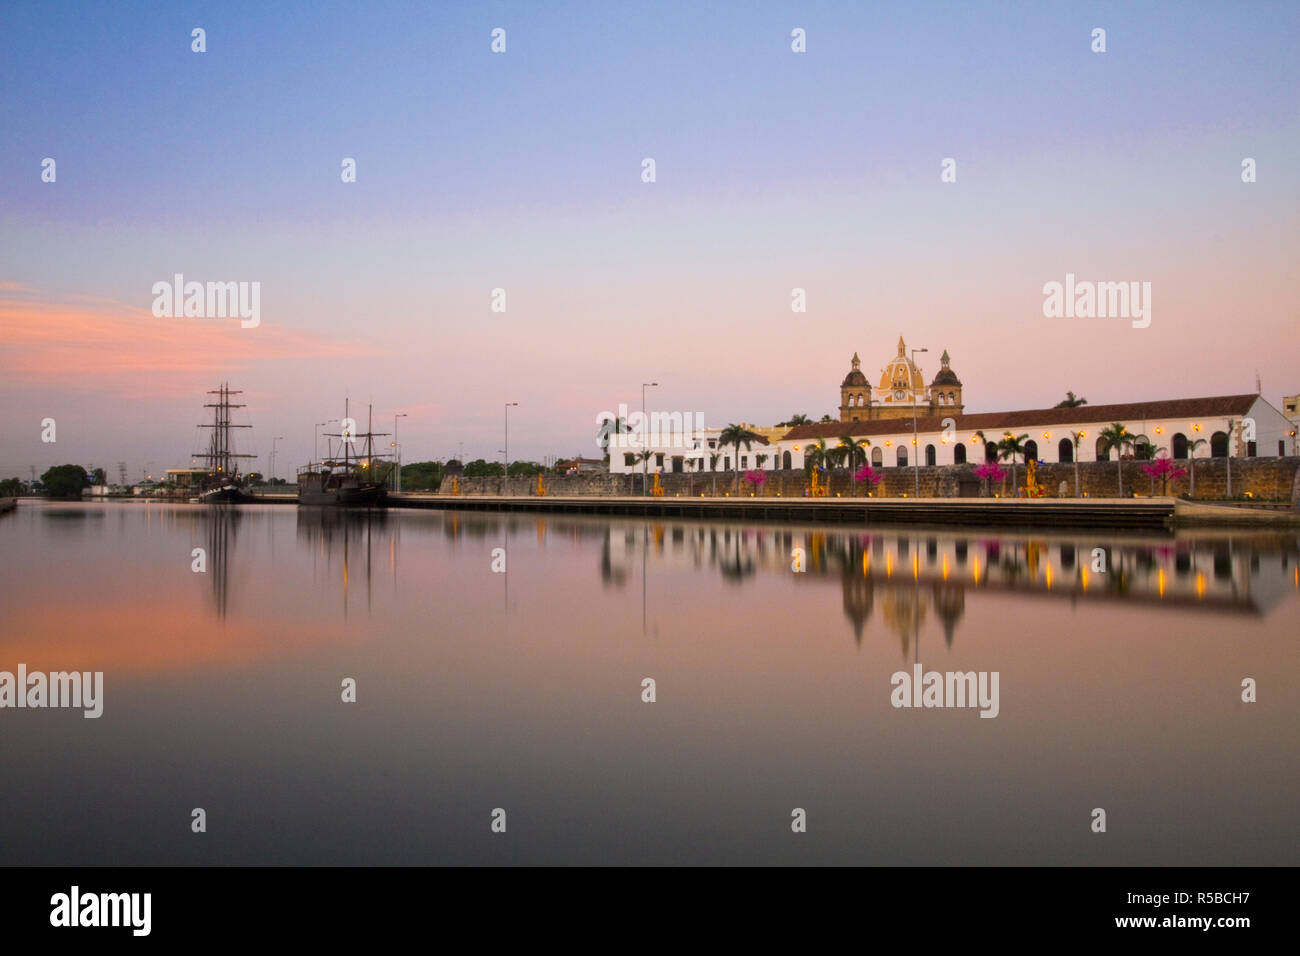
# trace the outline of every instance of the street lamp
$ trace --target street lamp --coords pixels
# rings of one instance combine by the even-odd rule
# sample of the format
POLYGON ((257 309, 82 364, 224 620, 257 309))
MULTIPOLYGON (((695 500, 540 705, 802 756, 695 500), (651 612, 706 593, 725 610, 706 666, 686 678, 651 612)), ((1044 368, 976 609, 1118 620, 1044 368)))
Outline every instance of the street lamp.
POLYGON ((313 454, 314 464, 319 465, 318 444, 318 439, 319 435, 318 428, 333 423, 339 423, 338 419, 332 419, 319 423, 315 423, 314 430, 314 437, 313 454))
MULTIPOLYGON (((917 398, 916 390, 913 383, 912 390, 913 420, 914 429, 913 450, 914 476, 915 480, 914 496, 919 498, 919 446, 917 430, 917 418, 916 414, 917 398)), ((916 370, 919 374, 919 369, 916 369, 915 356, 918 352, 928 352, 928 348, 914 348, 910 350, 912 367, 909 371, 916 370)))
POLYGON ((399 446, 397 442, 397 419, 401 417, 410 417, 405 413, 395 413, 394 418, 394 428, 392 445, 394 449, 394 463, 396 466, 394 474, 394 492, 400 492, 400 461, 397 457, 399 453, 399 446))
MULTIPOLYGON (((646 401, 645 390, 649 387, 658 387, 657 381, 650 383, 642 383, 642 427, 646 430, 645 434, 649 435, 646 426, 646 401)), ((646 492, 645 484, 646 474, 648 467, 648 445, 642 449, 642 456, 643 470, 641 486, 642 495, 644 496, 646 492)))
POLYGON ((508 408, 517 406, 519 402, 512 402, 510 403, 505 403, 505 410, 504 414, 505 426, 504 447, 502 451, 504 458, 503 489, 503 495, 508 495, 508 408))
POLYGON ((275 443, 280 440, 284 440, 284 436, 277 436, 272 438, 272 448, 270 454, 269 462, 270 478, 273 484, 275 466, 275 458, 276 454, 275 443))

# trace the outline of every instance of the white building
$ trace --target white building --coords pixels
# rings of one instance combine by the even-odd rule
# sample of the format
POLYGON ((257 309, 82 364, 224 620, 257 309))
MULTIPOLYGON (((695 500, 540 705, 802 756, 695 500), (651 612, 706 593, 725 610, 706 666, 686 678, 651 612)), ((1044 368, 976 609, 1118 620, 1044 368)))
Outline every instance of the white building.
MULTIPOLYGON (((874 468, 912 466, 914 443, 920 465, 949 465, 990 461, 996 454, 993 446, 1007 434, 1025 435, 1026 457, 1049 463, 1069 462, 1078 461, 1115 460, 1119 449, 1102 450, 1101 432, 1113 423, 1121 423, 1134 446, 1149 445, 1175 459, 1215 457, 1250 457, 1294 454, 1291 421, 1258 394, 1241 395, 972 414, 932 415, 917 419, 915 441, 912 419, 822 423, 795 426, 775 445, 780 467, 803 468, 806 450, 822 439, 830 449, 840 444, 841 435, 868 441, 868 460, 874 468)), ((1124 448, 1124 457, 1132 456, 1136 449, 1124 448)))
MULTIPOLYGON (((733 470, 737 450, 732 444, 722 445, 720 439, 723 429, 712 427, 685 431, 644 434, 633 432, 610 435, 607 450, 610 456, 609 469, 611 474, 654 474, 657 470, 666 473, 697 473, 733 470), (642 451, 649 451, 649 457, 643 460, 642 451)), ((761 434, 756 434, 749 447, 742 443, 739 450, 739 469, 743 471, 753 469, 769 470, 778 466, 776 450, 769 438, 761 434)))

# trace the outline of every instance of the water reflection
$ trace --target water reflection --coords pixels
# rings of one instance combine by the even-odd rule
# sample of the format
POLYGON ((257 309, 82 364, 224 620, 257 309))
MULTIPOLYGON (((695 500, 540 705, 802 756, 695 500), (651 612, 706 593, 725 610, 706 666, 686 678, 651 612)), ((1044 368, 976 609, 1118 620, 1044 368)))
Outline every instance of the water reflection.
POLYGON ((484 807, 510 806, 532 815, 508 849, 514 862, 971 863, 1079 865, 1294 864, 1295 708, 1240 702, 1241 677, 1263 675, 1279 703, 1298 680, 1293 623, 1300 596, 1297 535, 1245 533, 1107 535, 867 529, 416 511, 368 514, 274 506, 87 505, 24 505, 0 525, 0 668, 105 670, 108 704, 102 720, 27 711, 6 714, 5 755, 16 771, 0 787, 0 863, 484 863, 506 846, 486 832, 484 807), (996 721, 958 710, 901 712, 890 705, 890 676, 901 665, 1002 673, 1003 703, 996 721), (228 840, 198 843, 168 821, 197 797, 237 811, 228 840), (1097 793, 1124 819, 1152 825, 1141 840, 1096 841, 1085 823, 1097 793), (786 839, 790 807, 810 802, 827 821, 802 843, 786 839), (357 678, 361 704, 343 706, 338 693, 343 677, 357 678), (659 705, 641 703, 641 679, 658 679, 659 705), (193 548, 207 549, 207 579, 191 570, 193 548), (509 574, 493 575, 491 552, 506 547, 509 574), (49 821, 88 821, 72 832, 49 821))
POLYGON ((886 629, 898 636, 904 654, 915 647, 915 635, 931 611, 939 621, 949 648, 966 609, 967 592, 1008 593, 1016 597, 1054 599, 1074 605, 1084 602, 1137 604, 1170 610, 1187 608, 1244 615, 1266 615, 1297 582, 1297 536, 1225 533, 1153 539, 982 533, 969 535, 898 531, 864 533, 823 530, 685 525, 665 537, 663 524, 610 526, 601 550, 601 577, 606 586, 622 587, 637 561, 669 567, 715 567, 722 580, 739 585, 751 578, 789 577, 807 587, 839 584, 844 614, 859 646, 877 603, 886 629), (804 571, 792 570, 802 552, 804 571))
MULTIPOLYGON (((640 584, 643 625, 652 590, 647 581, 673 571, 713 572, 729 587, 762 589, 775 578, 789 579, 799 588, 839 587, 843 614, 855 644, 861 647, 878 605, 880 626, 897 637, 902 655, 916 657, 917 636, 930 616, 936 620, 950 649, 964 617, 969 593, 1006 594, 1024 600, 1054 600, 1076 607, 1082 604, 1140 605, 1154 609, 1189 609, 1247 616, 1268 614, 1287 592, 1299 588, 1300 537, 1285 534, 1216 532, 1155 536, 887 530, 866 532, 835 529, 527 516, 456 512, 386 515, 299 509, 298 538, 331 568, 346 598, 354 567, 363 566, 369 601, 374 549, 386 551, 396 574, 398 527, 413 535, 437 533, 448 540, 497 541, 508 550, 512 541, 527 533, 542 551, 549 540, 562 540, 592 553, 601 586, 622 591, 635 579, 640 584)), ((501 583, 509 610, 509 573, 501 583)))
POLYGON ((340 600, 343 617, 347 619, 353 598, 353 591, 358 585, 364 589, 365 605, 368 612, 373 606, 374 563, 373 558, 376 547, 388 555, 391 569, 396 577, 399 550, 396 524, 390 527, 387 513, 381 509, 347 509, 299 506, 296 510, 296 531, 298 543, 312 554, 314 576, 318 581, 324 578, 326 595, 337 593, 340 600), (358 574, 361 580, 353 582, 358 574))

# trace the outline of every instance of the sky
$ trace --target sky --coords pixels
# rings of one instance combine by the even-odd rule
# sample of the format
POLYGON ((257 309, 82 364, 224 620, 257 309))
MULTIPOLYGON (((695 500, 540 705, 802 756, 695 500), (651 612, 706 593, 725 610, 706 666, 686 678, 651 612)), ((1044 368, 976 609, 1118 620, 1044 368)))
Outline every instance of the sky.
POLYGON ((7 4, 0 8, 0 478, 71 462, 141 473, 190 464, 207 390, 226 380, 244 393, 245 450, 266 458, 275 438, 280 476, 312 459, 314 425, 373 402, 377 430, 398 432, 404 460, 499 458, 508 401, 510 459, 598 453, 594 440, 599 413, 638 407, 647 381, 649 410, 699 412, 710 426, 834 414, 853 352, 874 380, 904 336, 930 379, 946 347, 970 412, 1051 406, 1071 390, 1095 403, 1254 392, 1257 374, 1269 402, 1300 391, 1296 265, 1300 227, 1300 6, 1293 3, 189 3, 7 4), (1082 280, 1151 282, 1151 321, 1044 316, 1044 285, 1070 273, 1082 280), (153 316, 154 283, 185 280, 260 282, 260 322, 153 316), (356 182, 341 181, 343 159, 356 160, 356 182), (55 419, 57 441, 41 442, 44 419, 55 419), (206 31, 206 52, 191 50, 194 27, 206 31), (955 159, 956 182, 940 180, 944 159, 955 159), (791 311, 793 289, 805 290, 806 312, 791 311), (805 30, 806 53, 791 51, 794 29, 805 30), (1093 29, 1106 30, 1106 52, 1093 52, 1093 29), (1241 181, 1246 157, 1255 160, 1256 182, 1241 181), (505 29, 505 52, 491 51, 495 28, 505 29), (505 289, 505 312, 493 312, 493 289, 505 289), (44 159, 55 159, 55 182, 42 181, 44 159), (643 182, 643 159, 654 158, 655 181, 643 182))

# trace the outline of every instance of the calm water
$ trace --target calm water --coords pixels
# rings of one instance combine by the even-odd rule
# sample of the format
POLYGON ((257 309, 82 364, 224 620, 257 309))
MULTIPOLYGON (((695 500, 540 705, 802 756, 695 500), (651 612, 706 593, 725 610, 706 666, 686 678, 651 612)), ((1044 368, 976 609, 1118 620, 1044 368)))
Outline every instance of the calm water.
POLYGON ((269 506, 225 510, 139 504, 23 505, 0 521, 0 669, 103 671, 104 716, 90 721, 74 710, 0 709, 0 863, 805 863, 1294 864, 1300 861, 1298 536, 1235 534, 1147 536, 905 531, 400 512, 370 518, 269 506), (918 662, 927 670, 999 672, 999 716, 982 720, 975 709, 893 708, 891 675, 918 662), (190 832, 192 808, 207 810, 207 833, 190 832), (1241 702, 1244 677, 1258 681, 1258 703, 1241 702), (794 807, 807 810, 807 833, 790 832, 794 807), (1107 810, 1107 833, 1090 832, 1094 807, 1107 810), (1093 547, 1104 547, 1109 571, 1091 572, 1093 547), (493 808, 506 810, 507 833, 490 832, 493 808), (340 701, 345 677, 357 681, 357 703, 340 701), (192 548, 206 549, 207 572, 192 572, 192 548), (492 572, 494 548, 506 548, 507 574, 492 572), (641 701, 644 677, 656 680, 657 702, 641 701), (804 548, 807 571, 792 572, 792 549, 804 548))

